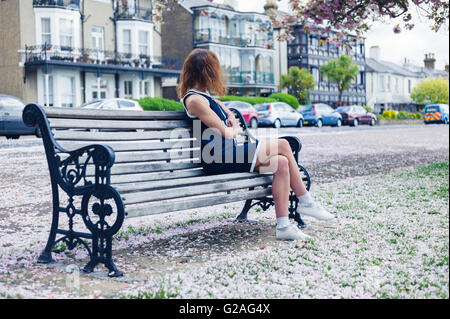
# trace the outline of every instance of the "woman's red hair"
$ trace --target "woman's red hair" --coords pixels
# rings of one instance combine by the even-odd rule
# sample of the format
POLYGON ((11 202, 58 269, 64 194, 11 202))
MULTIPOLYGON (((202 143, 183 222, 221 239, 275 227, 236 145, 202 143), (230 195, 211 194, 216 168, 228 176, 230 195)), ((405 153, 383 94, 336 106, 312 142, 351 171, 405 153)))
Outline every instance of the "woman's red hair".
POLYGON ((184 97, 188 90, 196 87, 211 90, 217 95, 221 96, 225 94, 226 88, 222 80, 222 70, 216 54, 209 50, 203 49, 194 49, 188 56, 184 62, 180 78, 180 82, 177 88, 179 98, 184 97))

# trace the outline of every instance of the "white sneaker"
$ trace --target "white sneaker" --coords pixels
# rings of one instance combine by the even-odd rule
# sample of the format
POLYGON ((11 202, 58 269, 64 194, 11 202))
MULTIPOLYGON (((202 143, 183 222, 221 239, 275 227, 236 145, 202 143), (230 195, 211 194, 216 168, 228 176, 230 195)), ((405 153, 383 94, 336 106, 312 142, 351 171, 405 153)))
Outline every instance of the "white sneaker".
POLYGON ((298 203, 297 212, 301 215, 310 216, 315 218, 319 220, 322 220, 327 221, 335 219, 334 215, 326 211, 325 209, 315 202, 311 203, 298 203))
POLYGON ((276 228, 276 238, 279 240, 285 240, 289 241, 298 240, 307 240, 311 238, 310 236, 304 233, 294 225, 291 224, 281 229, 276 228))

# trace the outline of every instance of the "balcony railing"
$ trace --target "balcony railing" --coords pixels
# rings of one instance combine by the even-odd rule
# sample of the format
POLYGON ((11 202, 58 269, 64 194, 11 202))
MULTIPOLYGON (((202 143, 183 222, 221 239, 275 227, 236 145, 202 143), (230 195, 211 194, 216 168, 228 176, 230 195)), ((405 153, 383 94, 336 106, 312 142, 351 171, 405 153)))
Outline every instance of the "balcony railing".
POLYGON ((117 19, 138 20, 148 21, 151 22, 153 21, 152 10, 151 8, 140 7, 136 6, 131 6, 124 2, 118 6, 116 16, 117 19))
POLYGON ((216 43, 239 46, 248 46, 265 47, 271 40, 271 36, 267 39, 260 39, 254 35, 238 36, 240 35, 227 35, 221 34, 216 31, 212 29, 197 29, 194 33, 194 40, 195 44, 211 42, 216 43))
POLYGON ((76 63, 95 64, 110 65, 134 68, 158 69, 181 70, 182 66, 181 59, 157 56, 152 56, 144 54, 139 54, 125 53, 92 49, 81 49, 64 46, 46 45, 38 46, 26 46, 24 53, 24 63, 58 61, 69 63, 76 63))
POLYGON ((75 10, 79 10, 80 8, 80 0, 33 0, 33 6, 36 7, 49 7, 62 8, 75 10))
POLYGON ((230 84, 245 84, 266 85, 274 85, 274 74, 272 73, 261 72, 243 71, 226 71, 225 74, 225 81, 230 84))

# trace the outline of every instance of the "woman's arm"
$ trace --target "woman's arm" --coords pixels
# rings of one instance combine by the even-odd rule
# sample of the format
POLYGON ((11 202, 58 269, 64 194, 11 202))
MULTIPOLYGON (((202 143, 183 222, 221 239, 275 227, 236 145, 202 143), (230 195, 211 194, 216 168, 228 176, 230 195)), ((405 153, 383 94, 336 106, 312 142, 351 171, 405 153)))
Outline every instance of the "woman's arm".
POLYGON ((236 120, 235 116, 224 104, 224 103, 218 100, 215 100, 217 103, 221 105, 224 110, 228 115, 228 120, 231 126, 231 127, 238 126, 240 127, 240 125, 238 121, 236 120))
MULTIPOLYGON (((225 139, 234 139, 238 135, 242 133, 242 129, 238 124, 237 126, 233 125, 231 127, 227 127, 220 119, 217 115, 209 106, 207 100, 201 96, 195 95, 191 95, 186 98, 185 103, 189 113, 195 116, 201 120, 207 127, 217 130, 225 139)), ((234 119, 234 116, 231 117, 234 119)))

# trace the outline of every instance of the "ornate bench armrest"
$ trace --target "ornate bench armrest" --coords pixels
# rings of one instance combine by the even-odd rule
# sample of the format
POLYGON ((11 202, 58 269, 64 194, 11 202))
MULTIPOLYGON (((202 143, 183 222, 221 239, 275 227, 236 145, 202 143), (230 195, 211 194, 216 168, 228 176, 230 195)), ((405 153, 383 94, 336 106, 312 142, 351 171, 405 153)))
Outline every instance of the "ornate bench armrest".
POLYGON ((242 128, 244 132, 247 137, 247 140, 250 139, 254 141, 256 141, 257 140, 249 130, 248 126, 242 114, 238 109, 231 107, 228 109, 235 114, 238 121, 242 128))
POLYGON ((64 190, 70 188, 76 192, 81 191, 87 186, 110 185, 110 170, 114 163, 115 159, 115 154, 113 149, 107 145, 93 144, 71 151, 67 151, 68 157, 62 160, 60 159, 60 155, 56 155, 59 174, 59 184, 64 190), (94 183, 88 179, 87 170, 91 163, 95 168, 95 179, 94 183), (79 185, 81 181, 83 184, 79 185))

